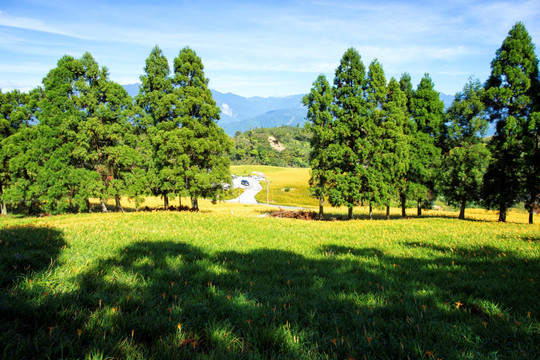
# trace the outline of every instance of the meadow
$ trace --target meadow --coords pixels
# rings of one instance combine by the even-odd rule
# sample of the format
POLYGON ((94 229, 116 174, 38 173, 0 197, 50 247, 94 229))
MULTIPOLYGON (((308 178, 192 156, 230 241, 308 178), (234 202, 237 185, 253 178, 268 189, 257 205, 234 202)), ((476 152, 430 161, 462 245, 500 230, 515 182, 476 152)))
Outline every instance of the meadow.
MULTIPOLYGON (((540 227, 527 225, 527 213, 512 210, 507 224, 496 223, 496 213, 478 209, 467 209, 468 221, 459 221, 454 211, 426 211, 426 217, 401 219, 399 209, 392 209, 393 220, 367 220, 367 207, 355 207, 356 221, 337 221, 346 214, 346 209, 326 207, 326 221, 307 221, 267 217, 277 208, 202 201, 199 213, 166 211, 134 212, 134 203, 123 198, 126 213, 64 215, 44 218, 20 218, 14 215, 0 219, 0 341, 2 358, 169 359, 291 358, 312 359, 505 359, 540 358, 540 291, 537 284, 540 267, 540 227)), ((262 171, 270 180, 271 203, 303 206, 313 210, 307 186, 309 170, 259 166, 232 166, 232 172, 240 176, 262 171)), ((141 206, 159 210, 161 199, 148 197, 141 206)), ((375 209, 375 219, 384 219, 383 209, 375 209)), ((266 202, 265 190, 261 191, 259 201, 266 202)))
POLYGON ((42 358, 61 359, 262 359, 540 359, 540 226, 524 224, 518 212, 514 222, 503 224, 488 220, 458 221, 453 213, 443 214, 428 212, 428 217, 390 220, 309 221, 263 217, 271 208, 203 201, 199 213, 166 211, 65 215, 41 218, 0 218, 0 357, 4 359, 42 358))

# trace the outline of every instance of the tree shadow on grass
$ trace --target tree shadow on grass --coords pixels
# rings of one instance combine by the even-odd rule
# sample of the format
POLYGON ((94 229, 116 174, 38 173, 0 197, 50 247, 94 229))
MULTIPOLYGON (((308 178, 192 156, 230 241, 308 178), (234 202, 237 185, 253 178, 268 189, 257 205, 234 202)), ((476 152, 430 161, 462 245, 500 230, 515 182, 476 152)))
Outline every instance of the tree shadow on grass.
POLYGON ((30 273, 38 273, 53 267, 62 247, 66 246, 63 236, 61 232, 53 228, 25 225, 23 226, 0 228, 0 288, 4 289, 20 278, 30 273))
POLYGON ((365 359, 446 358, 488 358, 495 352, 499 358, 538 358, 540 353, 537 315, 540 311, 538 303, 539 289, 526 278, 540 272, 539 260, 526 262, 512 252, 496 258, 497 248, 485 248, 483 253, 463 248, 430 247, 433 252, 428 259, 422 255, 423 243, 407 244, 412 255, 392 256, 377 248, 360 248, 324 245, 311 257, 284 250, 261 249, 245 252, 231 250, 215 253, 172 239, 158 241, 137 241, 101 260, 65 281, 73 285, 73 289, 53 297, 44 297, 22 288, 16 299, 26 298, 26 308, 16 308, 6 321, 20 329, 11 335, 17 339, 16 345, 10 341, 6 358, 37 357, 84 357, 91 353, 101 357, 170 359, 185 358, 229 359, 234 358, 365 359), (26 325, 38 330, 29 333, 22 330, 26 325), (24 318, 22 311, 31 313, 24 318))
POLYGON ((61 251, 66 245, 62 232, 53 228, 28 225, 13 227, 7 227, 0 229, 0 345, 0 357, 5 358, 25 358, 11 352, 13 346, 18 347, 21 339, 32 339, 35 333, 43 328, 42 319, 49 315, 39 303, 35 303, 29 294, 50 295, 39 285, 34 285, 33 280, 53 271, 58 265, 58 257, 61 251))

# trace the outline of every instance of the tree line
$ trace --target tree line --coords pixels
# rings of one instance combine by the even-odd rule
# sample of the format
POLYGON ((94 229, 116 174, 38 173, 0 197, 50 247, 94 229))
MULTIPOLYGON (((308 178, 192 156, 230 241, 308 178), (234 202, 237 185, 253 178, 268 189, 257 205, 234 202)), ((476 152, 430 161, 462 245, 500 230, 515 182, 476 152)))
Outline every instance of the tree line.
POLYGON ((10 208, 29 213, 51 213, 92 211, 89 199, 96 198, 100 200, 102 211, 107 211, 106 199, 115 199, 115 207, 122 211, 121 196, 133 198, 138 206, 145 195, 162 196, 164 209, 169 207, 169 197, 190 196, 192 209, 198 210, 198 197, 217 198, 222 191, 222 184, 230 181, 230 162, 227 155, 233 143, 217 124, 221 112, 212 97, 201 59, 188 47, 182 49, 174 60, 172 72, 166 57, 157 45, 146 60, 138 95, 133 100, 122 86, 110 80, 107 68, 100 66, 88 52, 78 59, 65 55, 43 80, 43 86, 24 94, 17 90, 0 94, 0 195, 2 215, 10 208))
POLYGON ((369 204, 371 210, 374 205, 386 206, 387 219, 390 213, 390 204, 396 201, 400 203, 402 216, 406 217, 406 203, 409 198, 416 202, 418 217, 422 214, 422 204, 440 192, 449 203, 460 206, 459 218, 465 218, 465 208, 472 200, 499 211, 499 221, 506 221, 507 210, 518 202, 523 202, 529 213, 529 222, 533 223, 533 213, 540 203, 540 85, 535 47, 524 25, 520 21, 513 26, 491 63, 491 74, 484 84, 472 76, 461 92, 457 93, 451 107, 446 111, 430 77, 427 73, 413 91, 410 74, 404 73, 399 80, 392 78, 387 81, 381 64, 375 59, 366 70, 358 52, 353 48, 348 49, 341 58, 331 86, 325 76, 321 75, 316 79, 310 92, 302 100, 308 108, 308 127, 312 133, 310 159, 311 168, 310 187, 311 195, 319 199, 319 217, 323 216, 323 207, 326 200, 333 206, 347 206, 349 219, 353 219, 353 206, 363 203, 369 204), (487 141, 484 137, 489 122, 495 123, 496 133, 487 141))

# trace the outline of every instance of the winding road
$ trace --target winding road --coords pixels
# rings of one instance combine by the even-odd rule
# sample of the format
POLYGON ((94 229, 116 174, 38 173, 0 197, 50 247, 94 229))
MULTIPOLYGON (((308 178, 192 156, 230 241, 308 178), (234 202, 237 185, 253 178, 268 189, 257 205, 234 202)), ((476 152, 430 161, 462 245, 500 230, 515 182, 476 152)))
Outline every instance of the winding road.
POLYGON ((257 177, 239 176, 234 178, 233 179, 233 188, 239 188, 244 189, 244 192, 238 197, 227 201, 227 202, 245 204, 261 204, 255 199, 255 195, 263 189, 260 183, 260 181, 264 179, 257 177), (242 180, 246 180, 250 185, 242 185, 242 180))

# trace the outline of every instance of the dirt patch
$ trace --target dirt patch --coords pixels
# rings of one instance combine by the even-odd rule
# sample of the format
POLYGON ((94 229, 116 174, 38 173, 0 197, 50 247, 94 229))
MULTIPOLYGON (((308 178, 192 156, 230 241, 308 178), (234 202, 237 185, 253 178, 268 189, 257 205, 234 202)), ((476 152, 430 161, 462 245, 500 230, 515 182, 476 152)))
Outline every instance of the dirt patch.
POLYGON ((299 219, 306 220, 316 220, 318 215, 316 212, 310 211, 298 210, 300 211, 295 211, 281 210, 281 209, 273 212, 268 215, 269 217, 283 218, 299 219))
POLYGON ((139 209, 139 211, 145 212, 162 211, 193 211, 190 207, 182 205, 183 206, 175 206, 171 205, 166 210, 161 207, 155 208, 151 208, 147 206, 145 206, 139 209))
POLYGON ((269 136, 268 139, 268 141, 271 147, 275 150, 279 152, 281 152, 286 149, 284 145, 279 142, 275 137, 271 136, 269 136))

